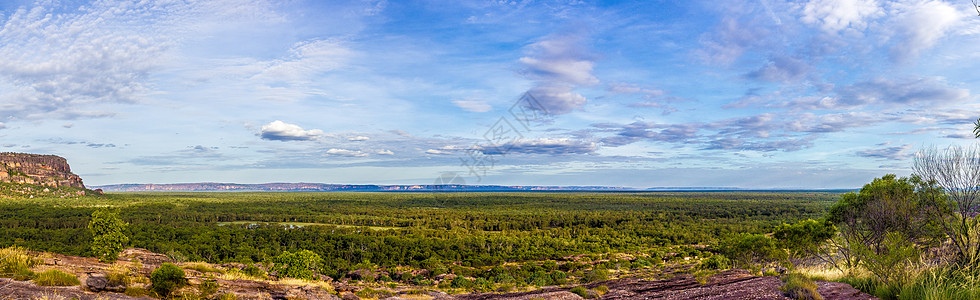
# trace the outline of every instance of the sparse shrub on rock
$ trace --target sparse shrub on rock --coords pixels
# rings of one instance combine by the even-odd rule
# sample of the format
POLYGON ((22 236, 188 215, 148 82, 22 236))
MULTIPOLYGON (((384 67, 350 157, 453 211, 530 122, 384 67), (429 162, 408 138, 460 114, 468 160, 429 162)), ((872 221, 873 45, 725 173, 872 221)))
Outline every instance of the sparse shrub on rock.
POLYGON ((169 295, 174 291, 187 284, 184 271, 179 267, 173 264, 165 263, 152 272, 150 277, 153 290, 160 295, 165 297, 169 295))

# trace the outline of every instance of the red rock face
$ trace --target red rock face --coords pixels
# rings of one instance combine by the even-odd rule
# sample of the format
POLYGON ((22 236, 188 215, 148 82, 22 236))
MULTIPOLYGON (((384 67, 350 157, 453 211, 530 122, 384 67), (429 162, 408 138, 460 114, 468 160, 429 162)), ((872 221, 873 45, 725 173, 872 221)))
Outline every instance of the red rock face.
POLYGON ((55 155, 45 155, 18 153, 0 153, 0 182, 7 182, 33 184, 38 185, 56 187, 68 186, 69 187, 84 188, 81 178, 75 174, 72 173, 66 159, 55 155))

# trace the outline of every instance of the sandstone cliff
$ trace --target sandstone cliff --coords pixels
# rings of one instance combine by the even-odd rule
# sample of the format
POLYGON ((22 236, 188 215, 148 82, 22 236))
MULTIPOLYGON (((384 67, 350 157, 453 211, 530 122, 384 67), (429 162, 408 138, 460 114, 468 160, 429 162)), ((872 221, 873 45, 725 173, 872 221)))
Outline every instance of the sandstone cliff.
POLYGON ((81 178, 77 175, 72 173, 66 159, 55 155, 44 155, 20 153, 0 153, 0 182, 7 182, 33 184, 38 185, 56 187, 66 187, 84 188, 81 178))

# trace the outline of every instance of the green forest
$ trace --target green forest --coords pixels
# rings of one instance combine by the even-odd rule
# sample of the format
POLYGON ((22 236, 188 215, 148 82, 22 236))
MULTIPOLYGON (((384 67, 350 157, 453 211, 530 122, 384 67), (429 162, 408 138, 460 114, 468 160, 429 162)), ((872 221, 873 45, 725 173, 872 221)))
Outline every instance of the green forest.
POLYGON ((281 254, 309 250, 322 257, 321 273, 338 278, 365 264, 380 267, 410 266, 421 268, 445 268, 453 265, 480 270, 507 263, 548 261, 581 254, 638 253, 658 255, 657 250, 677 246, 709 245, 739 234, 764 234, 781 224, 822 216, 840 195, 827 192, 605 193, 206 193, 120 193, 74 198, 37 197, 32 199, 0 200, 0 246, 20 246, 28 249, 94 257, 91 249, 92 233, 86 227, 95 210, 107 209, 115 211, 127 224, 124 234, 129 237, 128 245, 183 258, 187 261, 257 263, 271 261, 281 254))

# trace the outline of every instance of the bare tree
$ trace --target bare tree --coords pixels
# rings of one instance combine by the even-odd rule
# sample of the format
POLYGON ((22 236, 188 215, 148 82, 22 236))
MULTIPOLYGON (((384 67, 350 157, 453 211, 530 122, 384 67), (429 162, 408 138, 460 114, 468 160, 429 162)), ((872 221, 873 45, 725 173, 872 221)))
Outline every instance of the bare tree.
POLYGON ((976 10, 977 10, 978 14, 979 17, 980 15, 980 0, 972 0, 973 5, 976 10))
POLYGON ((948 208, 944 209, 940 206, 930 212, 950 237, 957 252, 961 259, 967 259, 971 264, 977 263, 980 258, 980 237, 977 230, 980 226, 976 217, 980 203, 980 150, 975 146, 967 147, 951 146, 943 150, 934 147, 925 149, 916 153, 913 164, 913 169, 915 173, 927 182, 931 182, 942 189, 948 200, 948 208))

